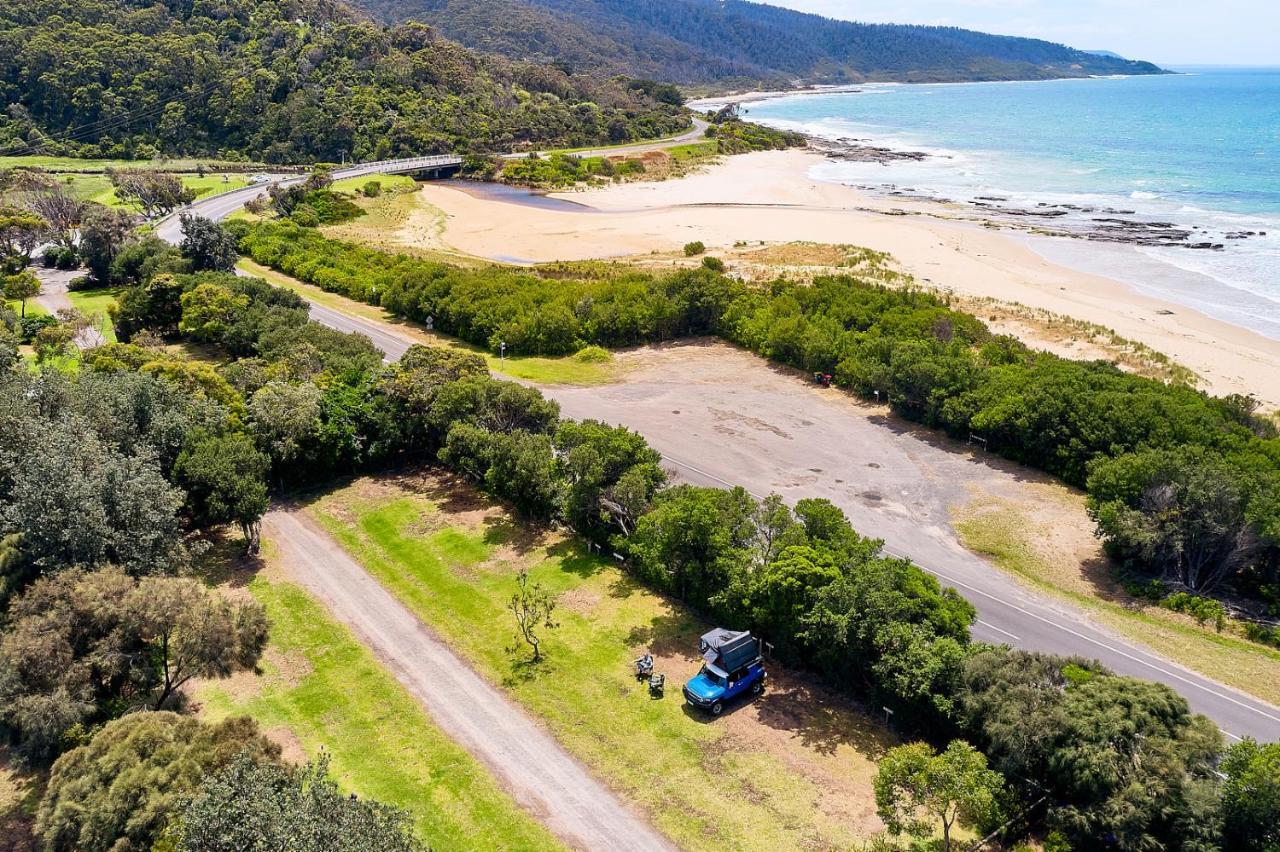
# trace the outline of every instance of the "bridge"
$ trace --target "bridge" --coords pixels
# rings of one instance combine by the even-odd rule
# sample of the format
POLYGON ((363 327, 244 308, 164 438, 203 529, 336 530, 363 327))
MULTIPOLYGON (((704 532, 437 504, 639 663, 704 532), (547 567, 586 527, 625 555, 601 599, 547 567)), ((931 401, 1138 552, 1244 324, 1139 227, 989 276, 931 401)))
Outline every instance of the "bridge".
MULTIPOLYGON (((183 240, 178 213, 188 213, 218 222, 243 207, 247 202, 267 196, 269 186, 286 187, 306 181, 307 175, 281 176, 275 180, 238 189, 200 199, 160 221, 155 228, 155 235, 169 243, 176 244, 183 240)), ((332 172, 332 178, 336 181, 382 174, 412 174, 434 179, 454 173, 463 165, 463 157, 452 154, 443 154, 362 163, 337 169, 332 172)))
MULTIPOLYGON (((200 199, 158 222, 154 232, 159 238, 176 245, 182 241, 179 213, 188 213, 215 221, 224 219, 252 200, 266 196, 268 186, 286 187, 306 180, 306 175, 282 176, 278 179, 200 199)), ((455 153, 376 161, 345 166, 331 173, 335 181, 380 174, 413 174, 435 179, 457 171, 463 165, 463 158, 455 153)), ((709 123, 694 116, 690 130, 669 138, 574 152, 579 157, 614 156, 636 154, 678 146, 704 139, 709 123)), ((532 152, 498 154, 501 159, 509 160, 526 157, 532 152)))

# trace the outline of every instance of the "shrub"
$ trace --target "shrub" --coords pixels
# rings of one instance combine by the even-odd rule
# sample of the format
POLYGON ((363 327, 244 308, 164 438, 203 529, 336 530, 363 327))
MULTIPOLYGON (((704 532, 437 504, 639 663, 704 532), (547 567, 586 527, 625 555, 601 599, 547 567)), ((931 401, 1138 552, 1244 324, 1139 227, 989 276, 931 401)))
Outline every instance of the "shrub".
POLYGON ((607 350, 599 346, 592 345, 585 347, 577 352, 573 357, 575 361, 582 363, 606 363, 612 360, 612 354, 607 350))
POLYGON ((719 258, 707 256, 702 259, 702 267, 716 273, 723 273, 726 268, 724 261, 719 258))
POLYGON ((1220 602, 1186 592, 1177 592, 1163 599, 1160 605, 1169 610, 1189 615, 1202 627, 1206 622, 1212 620, 1217 632, 1221 632, 1225 628, 1226 618, 1226 609, 1220 602))
POLYGON ((704 243, 700 241, 693 241, 685 245, 683 250, 686 256, 691 257, 703 254, 706 251, 706 247, 704 243))
POLYGON ((382 190, 381 183, 376 180, 370 180, 364 184, 361 190, 362 194, 368 198, 376 198, 381 194, 382 190))

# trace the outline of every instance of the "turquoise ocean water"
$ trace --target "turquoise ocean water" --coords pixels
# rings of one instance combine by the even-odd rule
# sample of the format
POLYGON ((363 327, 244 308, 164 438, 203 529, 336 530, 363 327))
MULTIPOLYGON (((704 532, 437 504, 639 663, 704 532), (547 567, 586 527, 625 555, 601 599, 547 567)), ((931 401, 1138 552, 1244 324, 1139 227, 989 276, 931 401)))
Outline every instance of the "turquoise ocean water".
POLYGON ((935 85, 872 85, 855 92, 791 96, 746 104, 747 118, 832 138, 853 138, 888 147, 928 152, 928 160, 888 164, 830 162, 816 168, 813 177, 863 186, 911 191, 959 200, 996 196, 1007 206, 1032 208, 1044 202, 1133 211, 1133 218, 1197 229, 1196 238, 1224 244, 1222 251, 1110 246, 1074 240, 1033 240, 1033 246, 1051 259, 1119 278, 1152 295, 1187 304, 1219 318, 1280 339, 1280 69, 1199 69, 1169 76, 1010 83, 935 85), (1266 235, 1228 241, 1225 235, 1265 231, 1266 235))

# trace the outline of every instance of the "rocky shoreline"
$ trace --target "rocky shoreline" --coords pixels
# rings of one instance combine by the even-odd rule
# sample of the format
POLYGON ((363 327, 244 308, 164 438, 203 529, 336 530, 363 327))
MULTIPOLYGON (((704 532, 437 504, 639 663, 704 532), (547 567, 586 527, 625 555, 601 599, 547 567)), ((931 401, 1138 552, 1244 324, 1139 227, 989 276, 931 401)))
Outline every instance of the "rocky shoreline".
MULTIPOLYGON (((1212 233, 1202 228, 1143 218, 1134 210, 1071 204, 1038 203, 1033 207, 1018 206, 1003 196, 978 196, 966 200, 949 198, 907 187, 859 184, 856 188, 885 197, 914 202, 928 202, 972 212, 971 216, 960 215, 989 227, 1011 228, 1041 235, 1138 246, 1223 252, 1227 241, 1238 241, 1267 235, 1258 231, 1240 231, 1212 233)), ((846 138, 832 139, 809 137, 809 148, 834 162, 875 163, 885 165, 906 161, 920 162, 934 157, 926 152, 892 149, 875 145, 864 139, 846 138)), ((892 210, 891 215, 907 215, 919 211, 892 210)))

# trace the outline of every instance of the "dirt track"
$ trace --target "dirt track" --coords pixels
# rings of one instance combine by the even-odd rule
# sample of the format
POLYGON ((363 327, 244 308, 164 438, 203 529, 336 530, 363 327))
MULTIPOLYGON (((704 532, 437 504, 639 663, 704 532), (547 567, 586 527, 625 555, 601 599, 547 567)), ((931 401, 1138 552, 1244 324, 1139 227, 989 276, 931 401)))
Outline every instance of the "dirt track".
POLYGON ((668 850, 674 848, 646 822, 631 811, 514 704, 472 670, 332 540, 299 511, 273 510, 264 519, 264 534, 279 548, 281 562, 291 576, 311 591, 375 653, 448 735, 483 762, 519 803, 541 820, 554 834, 572 848, 598 850, 668 850))

